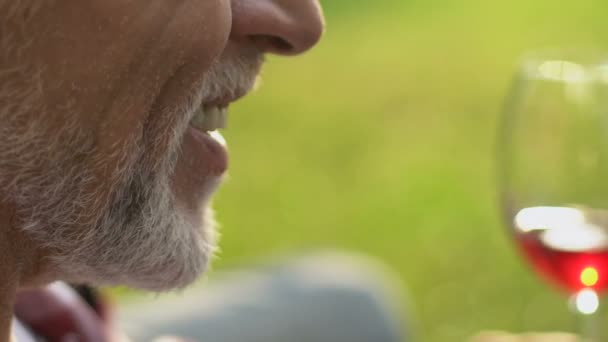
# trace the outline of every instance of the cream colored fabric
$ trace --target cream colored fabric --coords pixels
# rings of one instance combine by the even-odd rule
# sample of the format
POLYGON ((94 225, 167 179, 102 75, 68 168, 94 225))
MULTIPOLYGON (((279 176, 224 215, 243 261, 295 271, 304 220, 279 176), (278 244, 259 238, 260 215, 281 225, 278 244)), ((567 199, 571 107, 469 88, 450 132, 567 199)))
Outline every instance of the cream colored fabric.
POLYGON ((580 342, 581 340, 575 335, 568 333, 562 333, 558 332, 552 333, 536 333, 516 334, 512 334, 504 332, 484 332, 472 338, 469 342, 580 342))
POLYGON ((29 331, 15 319, 13 319, 12 324, 12 331, 11 342, 35 342, 34 338, 33 337, 29 331))

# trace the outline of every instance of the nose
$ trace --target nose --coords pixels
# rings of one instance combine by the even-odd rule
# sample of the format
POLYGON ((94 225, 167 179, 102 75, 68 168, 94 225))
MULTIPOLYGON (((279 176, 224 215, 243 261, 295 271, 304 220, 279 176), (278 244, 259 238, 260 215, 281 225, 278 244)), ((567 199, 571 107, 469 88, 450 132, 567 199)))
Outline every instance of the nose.
POLYGON ((281 55, 295 55, 303 53, 313 47, 320 39, 324 30, 324 21, 322 11, 318 0, 232 0, 232 12, 233 16, 231 38, 237 40, 246 40, 252 42, 262 51, 266 53, 273 53, 281 55))

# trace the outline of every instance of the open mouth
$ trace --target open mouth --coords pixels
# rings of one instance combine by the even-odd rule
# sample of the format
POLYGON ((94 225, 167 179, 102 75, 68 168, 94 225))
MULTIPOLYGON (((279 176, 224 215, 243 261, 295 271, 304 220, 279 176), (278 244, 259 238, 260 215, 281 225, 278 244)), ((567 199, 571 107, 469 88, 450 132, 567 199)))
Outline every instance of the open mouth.
POLYGON ((228 104, 222 105, 201 105, 195 112, 193 117, 190 122, 190 130, 196 131, 196 133, 201 134, 201 133, 205 136, 206 140, 210 139, 221 146, 225 150, 227 146, 226 141, 223 136, 219 131, 219 130, 227 128, 228 114, 228 104))
POLYGON ((225 129, 227 125, 228 113, 228 105, 219 106, 207 105, 202 105, 196 110, 194 115, 190 122, 190 126, 202 132, 206 133, 215 131, 219 129, 225 129))
POLYGON ((199 178, 203 180, 209 176, 219 176, 226 172, 228 165, 227 143, 219 131, 226 128, 228 116, 228 109, 229 101, 224 104, 220 105, 212 105, 204 104, 195 110, 188 129, 183 146, 183 150, 187 158, 189 167, 193 172, 192 177, 199 178))
MULTIPOLYGON (((184 147, 185 156, 188 156, 190 166, 200 177, 204 178, 211 175, 218 176, 224 174, 228 166, 228 159, 227 144, 220 131, 227 128, 228 122, 228 109, 230 104, 245 96, 253 86, 253 82, 250 86, 243 86, 232 88, 232 90, 224 94, 202 102, 193 113, 190 120, 184 147)), ((253 80, 254 76, 249 78, 253 80)))

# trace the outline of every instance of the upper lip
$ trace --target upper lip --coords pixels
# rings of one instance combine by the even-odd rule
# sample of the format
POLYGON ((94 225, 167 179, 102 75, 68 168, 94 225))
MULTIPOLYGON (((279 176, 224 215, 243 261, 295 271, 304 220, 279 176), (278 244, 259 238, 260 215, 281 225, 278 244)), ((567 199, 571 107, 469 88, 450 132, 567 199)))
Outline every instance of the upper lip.
POLYGON ((239 71, 241 74, 237 75, 215 70, 216 76, 222 76, 227 79, 217 79, 218 84, 209 84, 206 86, 216 87, 216 90, 222 90, 217 92, 210 91, 213 94, 208 94, 201 100, 201 105, 225 107, 245 96, 254 88, 263 63, 263 56, 257 52, 254 56, 253 54, 248 58, 252 58, 245 64, 250 64, 246 67, 241 67, 239 71))
POLYGON ((209 100, 203 100, 202 103, 203 106, 216 106, 221 108, 228 107, 231 103, 235 102, 248 94, 249 90, 240 89, 235 91, 228 95, 226 95, 209 100))

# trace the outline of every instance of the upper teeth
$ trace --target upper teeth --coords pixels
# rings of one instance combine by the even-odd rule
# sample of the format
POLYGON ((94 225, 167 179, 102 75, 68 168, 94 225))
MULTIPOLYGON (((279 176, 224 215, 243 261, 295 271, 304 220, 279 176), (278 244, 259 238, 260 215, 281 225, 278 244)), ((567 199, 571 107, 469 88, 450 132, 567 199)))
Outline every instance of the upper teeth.
POLYGON ((196 110, 195 114, 190 123, 194 127, 202 131, 208 132, 213 131, 220 129, 226 128, 227 120, 227 108, 201 106, 200 108, 196 110))

